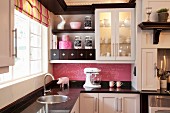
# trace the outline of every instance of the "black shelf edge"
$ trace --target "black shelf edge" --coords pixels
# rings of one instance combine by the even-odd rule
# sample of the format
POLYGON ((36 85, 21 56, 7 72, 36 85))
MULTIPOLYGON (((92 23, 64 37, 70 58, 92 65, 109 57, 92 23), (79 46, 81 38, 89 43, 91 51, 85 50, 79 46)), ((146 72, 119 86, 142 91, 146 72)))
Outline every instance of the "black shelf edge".
POLYGON ((52 33, 54 34, 61 33, 94 33, 96 31, 93 29, 63 29, 65 30, 52 29, 52 33))
POLYGON ((158 44, 159 42, 159 37, 162 30, 170 30, 170 22, 143 22, 138 25, 142 30, 153 30, 154 31, 153 34, 153 44, 158 44))
POLYGON ((101 8, 135 8, 136 4, 137 3, 106 3, 102 4, 103 3, 99 4, 92 4, 92 6, 94 9, 101 8))
POLYGON ((159 29, 166 30, 170 30, 170 22, 143 22, 138 25, 142 30, 150 30, 159 29))

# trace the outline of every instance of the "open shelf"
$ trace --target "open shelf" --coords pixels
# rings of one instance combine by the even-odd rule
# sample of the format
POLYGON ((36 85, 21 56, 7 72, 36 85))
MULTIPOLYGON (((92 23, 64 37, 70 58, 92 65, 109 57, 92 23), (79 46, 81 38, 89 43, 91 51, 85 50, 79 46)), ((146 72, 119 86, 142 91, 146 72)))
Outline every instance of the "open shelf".
POLYGON ((153 34, 153 44, 158 44, 159 40, 159 36, 161 31, 164 30, 170 30, 170 22, 143 22, 138 25, 142 30, 153 30, 154 31, 153 34))
POLYGON ((94 33, 95 30, 93 29, 66 29, 62 30, 54 29, 52 31, 53 34, 62 33, 94 33))

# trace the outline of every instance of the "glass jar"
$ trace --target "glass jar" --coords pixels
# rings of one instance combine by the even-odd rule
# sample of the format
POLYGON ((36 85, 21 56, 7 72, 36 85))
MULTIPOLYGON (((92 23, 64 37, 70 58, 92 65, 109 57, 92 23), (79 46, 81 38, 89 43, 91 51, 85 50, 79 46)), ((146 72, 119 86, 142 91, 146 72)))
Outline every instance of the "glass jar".
POLYGON ((93 44, 92 43, 92 37, 90 36, 86 36, 85 39, 85 49, 92 49, 93 44))
POLYGON ((74 45, 74 49, 82 49, 82 41, 80 36, 75 36, 74 45))
POLYGON ((86 16, 84 22, 84 28, 87 29, 92 29, 92 21, 90 16, 86 16))

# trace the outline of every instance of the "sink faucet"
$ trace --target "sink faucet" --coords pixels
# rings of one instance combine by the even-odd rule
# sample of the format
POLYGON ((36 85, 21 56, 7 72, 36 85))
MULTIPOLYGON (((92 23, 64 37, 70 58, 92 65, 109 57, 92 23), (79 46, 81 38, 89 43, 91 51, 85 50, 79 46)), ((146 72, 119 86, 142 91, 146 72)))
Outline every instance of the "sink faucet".
POLYGON ((52 74, 48 73, 46 75, 45 73, 44 80, 44 95, 46 95, 46 93, 52 91, 50 90, 46 90, 46 78, 47 76, 51 76, 52 80, 55 80, 52 74))

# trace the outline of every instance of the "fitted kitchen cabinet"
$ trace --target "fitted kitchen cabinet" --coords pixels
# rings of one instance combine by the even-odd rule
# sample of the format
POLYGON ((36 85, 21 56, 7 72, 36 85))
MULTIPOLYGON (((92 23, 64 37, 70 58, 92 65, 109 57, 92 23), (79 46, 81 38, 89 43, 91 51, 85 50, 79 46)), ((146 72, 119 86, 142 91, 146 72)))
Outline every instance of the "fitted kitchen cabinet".
POLYGON ((79 113, 79 98, 78 98, 70 113, 79 113))
POLYGON ((80 96, 80 113, 140 113, 140 98, 139 94, 135 94, 117 93, 81 93, 80 96))
POLYGON ((140 102, 139 98, 140 99, 138 94, 128 94, 112 93, 99 93, 99 113, 140 113, 140 102))
POLYGON ((135 59, 135 37, 134 33, 135 29, 134 14, 134 9, 132 8, 117 8, 113 9, 96 9, 95 12, 95 35, 96 39, 95 43, 96 53, 96 60, 106 60, 125 61, 134 61, 135 59))
POLYGON ((98 93, 81 93, 80 96, 80 113, 98 113, 98 93))
POLYGON ((117 107, 118 107, 117 103, 118 101, 116 96, 115 98, 115 94, 107 93, 103 93, 99 94, 99 113, 117 113, 117 107))
POLYGON ((157 72, 156 68, 157 62, 157 49, 142 49, 142 90, 157 90, 157 80, 158 82, 157 76, 157 72))
POLYGON ((1 17, 0 24, 0 69, 13 65, 14 65, 14 58, 13 53, 14 55, 14 46, 13 41, 14 43, 14 37, 13 35, 15 31, 16 33, 16 30, 14 30, 14 1, 12 0, 1 0, 0 3, 0 19, 1 17))

